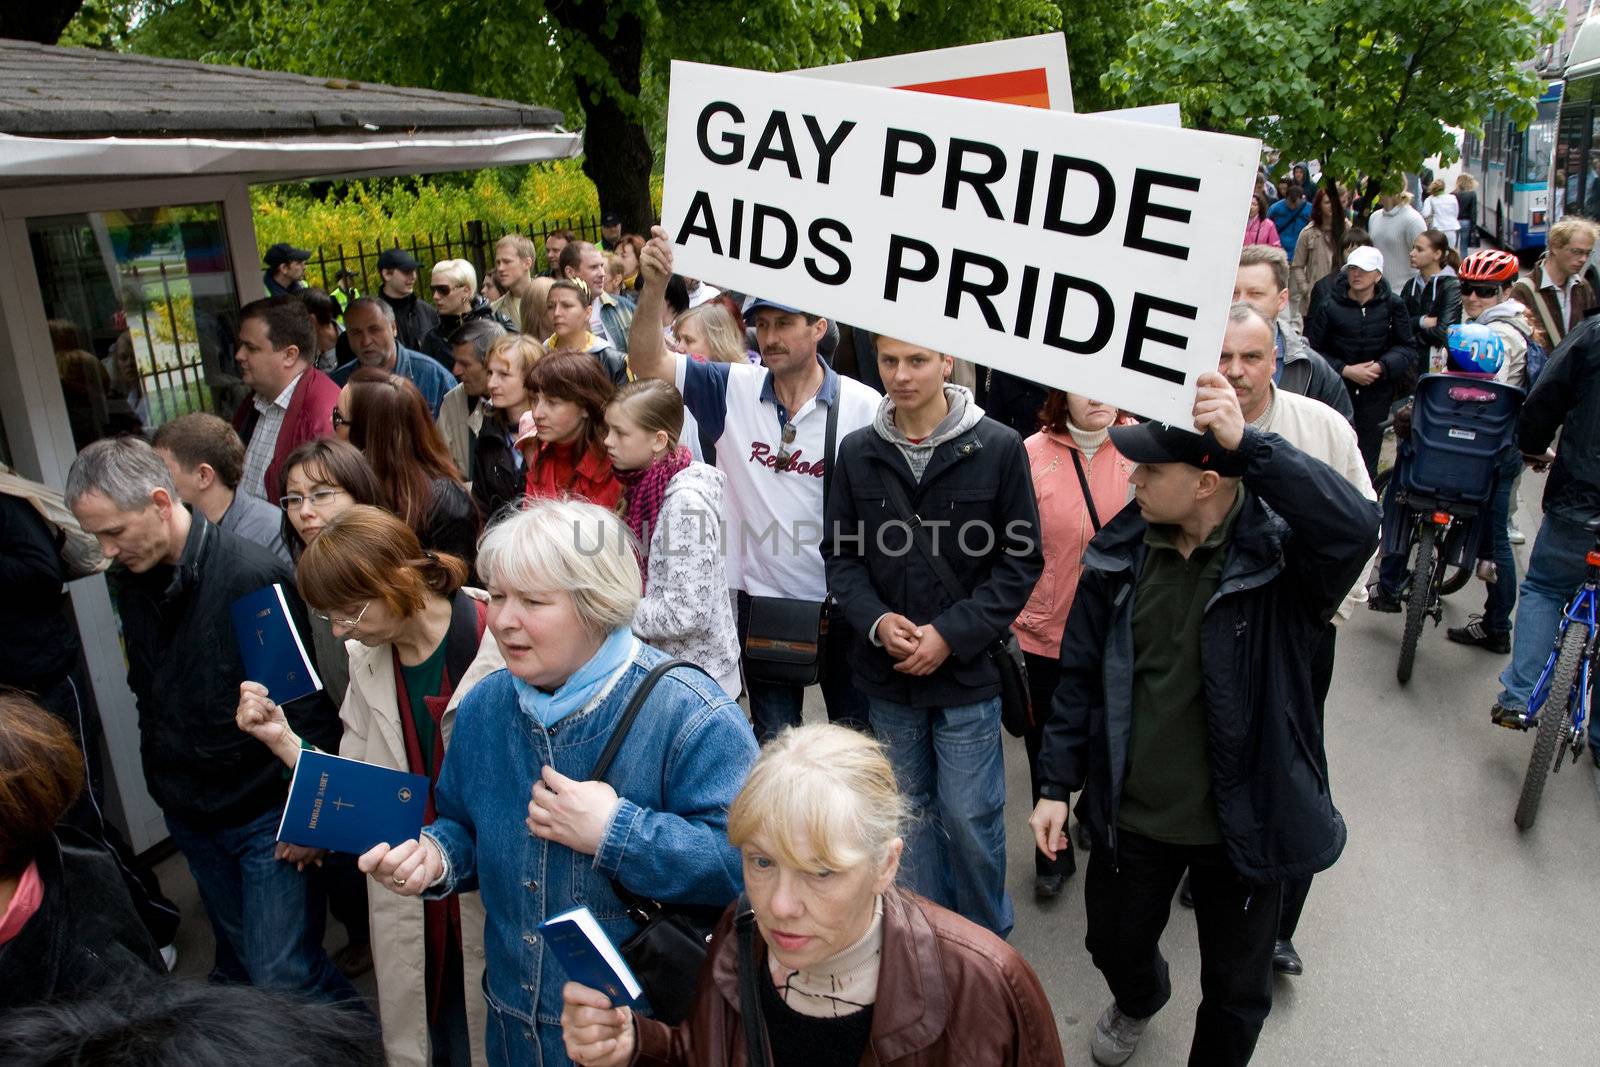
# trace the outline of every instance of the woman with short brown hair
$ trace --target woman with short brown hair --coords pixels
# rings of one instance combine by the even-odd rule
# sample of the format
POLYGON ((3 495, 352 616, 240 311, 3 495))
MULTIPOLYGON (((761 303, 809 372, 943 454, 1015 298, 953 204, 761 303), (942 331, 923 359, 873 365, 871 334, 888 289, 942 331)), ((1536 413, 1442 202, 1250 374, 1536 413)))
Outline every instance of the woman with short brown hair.
MULTIPOLYGON (((340 712, 344 731, 338 755, 429 777, 436 783, 454 725, 456 706, 480 679, 504 666, 497 645, 486 629, 486 593, 463 587, 468 570, 463 560, 423 549, 412 529, 379 507, 351 506, 326 526, 300 557, 295 579, 303 597, 348 642, 351 680, 340 712)), ((456 1067, 482 1060, 483 1001, 475 992, 482 978, 483 910, 476 893, 460 894, 425 906, 389 893, 368 893, 373 955, 388 1063, 418 1067, 443 1060, 456 1067)), ((245 682, 236 718, 240 727, 265 744, 290 768, 297 764, 302 743, 261 686, 245 682)), ((426 818, 435 816, 430 795, 426 818)))
POLYGON ((534 407, 524 418, 517 442, 527 456, 526 493, 535 498, 576 497, 609 509, 617 506, 623 492, 605 447, 605 413, 615 389, 598 362, 586 353, 568 350, 554 352, 534 364, 527 377, 527 388, 534 407))
POLYGON ((150 937, 138 917, 112 857, 85 835, 58 823, 85 785, 82 756, 64 724, 31 700, 13 692, 0 692, 0 1012, 53 998, 80 996, 121 977, 165 971, 150 937))

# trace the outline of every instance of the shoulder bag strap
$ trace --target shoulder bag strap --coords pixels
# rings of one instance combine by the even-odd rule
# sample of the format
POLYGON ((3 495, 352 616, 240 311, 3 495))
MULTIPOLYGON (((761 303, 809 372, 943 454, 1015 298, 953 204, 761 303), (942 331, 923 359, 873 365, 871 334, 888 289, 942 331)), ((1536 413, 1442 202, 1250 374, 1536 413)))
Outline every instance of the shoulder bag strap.
POLYGON ((1080 454, 1076 448, 1069 449, 1091 523, 1096 533, 1100 531, 1102 524, 1097 512, 1080 454))
POLYGON ((1557 327, 1549 308, 1531 276, 1519 280, 1513 287, 1514 291, 1525 290, 1528 295, 1526 303, 1533 308, 1543 327, 1547 339, 1552 346, 1556 343, 1556 338, 1564 332, 1557 327))
POLYGON ((676 667, 687 667, 706 673, 702 668, 680 657, 663 661, 652 668, 633 693, 619 721, 594 767, 589 779, 597 781, 603 780, 649 695, 662 677, 676 667))
POLYGON ((836 444, 838 421, 838 409, 842 401, 842 382, 841 387, 833 401, 828 407, 825 424, 824 461, 824 512, 826 512, 827 502, 831 489, 833 470, 836 453, 836 444))
POLYGON ((768 1047, 764 1015, 762 1011, 758 976, 755 969, 753 945, 755 926, 754 915, 746 900, 742 899, 735 922, 738 944, 738 981, 741 1022, 745 1037, 748 1067, 769 1067, 768 1047))
POLYGON ((935 553, 926 539, 922 520, 912 509, 902 487, 894 474, 888 473, 885 477, 885 491, 889 497, 889 503, 903 521, 907 523, 911 531, 911 539, 953 599, 958 601, 969 596, 952 569, 946 561, 935 553))

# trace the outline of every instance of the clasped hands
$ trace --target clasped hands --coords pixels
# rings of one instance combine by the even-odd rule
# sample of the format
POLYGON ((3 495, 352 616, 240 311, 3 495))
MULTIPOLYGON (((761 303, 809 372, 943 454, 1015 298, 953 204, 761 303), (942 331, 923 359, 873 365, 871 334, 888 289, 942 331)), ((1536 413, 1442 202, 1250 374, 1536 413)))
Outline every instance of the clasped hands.
POLYGON ((904 615, 892 612, 884 615, 877 624, 877 638, 894 661, 894 669, 898 672, 915 676, 926 676, 937 670, 951 654, 950 647, 936 628, 931 624, 917 625, 904 615))

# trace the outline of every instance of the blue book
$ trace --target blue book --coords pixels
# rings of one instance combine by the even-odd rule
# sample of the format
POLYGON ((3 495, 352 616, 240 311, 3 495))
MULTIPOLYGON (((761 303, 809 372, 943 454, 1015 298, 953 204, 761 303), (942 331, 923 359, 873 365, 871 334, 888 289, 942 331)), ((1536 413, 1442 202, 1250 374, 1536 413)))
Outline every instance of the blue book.
POLYGON ((644 992, 624 958, 587 907, 580 906, 542 922, 538 928, 572 980, 607 994, 614 1006, 635 1005, 641 1002, 644 992))
POLYGON ((282 842, 359 855, 380 843, 394 845, 417 838, 424 823, 429 778, 308 749, 299 756, 276 839, 282 842))
POLYGON ((237 600, 231 607, 233 624, 246 679, 265 685, 272 700, 281 705, 316 692, 324 688, 292 618, 281 584, 272 584, 237 600))

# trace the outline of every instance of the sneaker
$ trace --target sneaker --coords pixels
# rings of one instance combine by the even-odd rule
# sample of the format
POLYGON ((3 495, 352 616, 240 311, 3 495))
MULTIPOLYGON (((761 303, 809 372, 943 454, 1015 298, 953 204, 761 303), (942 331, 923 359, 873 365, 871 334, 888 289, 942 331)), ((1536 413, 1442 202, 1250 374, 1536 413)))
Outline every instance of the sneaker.
POLYGON ((1491 708, 1491 720, 1494 725, 1517 730, 1527 730, 1526 709, 1510 708, 1497 703, 1491 708))
POLYGON ((159 948, 159 954, 168 973, 174 972, 178 957, 178 952, 175 944, 169 944, 159 948))
POLYGON ((1371 590, 1367 604, 1368 609, 1376 612, 1397 614, 1402 611, 1402 605, 1398 596, 1385 591, 1380 587, 1376 587, 1371 590))
POLYGON ((1466 626, 1447 628, 1447 636, 1450 641, 1461 644, 1476 646, 1497 654, 1509 654, 1510 648, 1509 633, 1488 631, 1484 624, 1482 615, 1473 615, 1466 626))
POLYGON ((1507 538, 1510 544, 1515 545, 1521 545, 1526 543, 1526 536, 1513 519, 1508 521, 1507 530, 1507 538))
POLYGON ((1109 1067, 1118 1067, 1132 1056, 1150 1018, 1138 1019, 1123 1013, 1114 1001, 1105 1010, 1097 1022, 1091 1042, 1091 1054, 1095 1063, 1109 1067))

